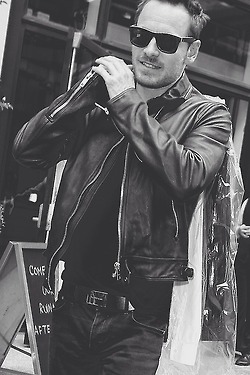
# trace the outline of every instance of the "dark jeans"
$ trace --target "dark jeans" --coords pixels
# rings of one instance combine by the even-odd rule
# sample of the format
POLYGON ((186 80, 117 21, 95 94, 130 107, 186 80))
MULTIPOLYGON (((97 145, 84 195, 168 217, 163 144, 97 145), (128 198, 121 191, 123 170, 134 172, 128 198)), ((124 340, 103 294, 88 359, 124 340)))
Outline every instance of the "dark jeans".
POLYGON ((166 319, 149 315, 135 311, 121 312, 113 312, 91 306, 84 303, 81 304, 63 299, 59 299, 53 312, 51 336, 50 359, 50 375, 147 375, 152 375, 156 372, 163 342, 166 325, 166 319))

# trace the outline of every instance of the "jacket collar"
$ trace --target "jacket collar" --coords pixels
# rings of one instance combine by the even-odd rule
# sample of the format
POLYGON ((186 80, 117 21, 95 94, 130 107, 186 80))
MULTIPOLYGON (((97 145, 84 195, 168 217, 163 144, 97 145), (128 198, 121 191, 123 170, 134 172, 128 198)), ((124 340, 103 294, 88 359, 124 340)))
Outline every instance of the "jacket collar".
POLYGON ((172 111, 181 105, 187 98, 191 91, 192 86, 185 72, 184 72, 177 82, 174 83, 165 93, 160 96, 151 99, 147 101, 148 107, 148 111, 149 115, 153 115, 159 111, 164 108, 164 113, 172 111))

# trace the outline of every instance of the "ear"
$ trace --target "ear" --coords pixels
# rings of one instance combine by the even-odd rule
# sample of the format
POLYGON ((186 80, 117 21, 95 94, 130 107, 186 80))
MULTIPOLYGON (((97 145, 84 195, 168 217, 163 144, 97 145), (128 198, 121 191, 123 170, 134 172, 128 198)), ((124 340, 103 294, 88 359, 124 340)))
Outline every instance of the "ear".
POLYGON ((187 65, 189 63, 193 63, 196 59, 201 45, 201 41, 200 40, 196 40, 190 45, 187 52, 186 61, 187 65))

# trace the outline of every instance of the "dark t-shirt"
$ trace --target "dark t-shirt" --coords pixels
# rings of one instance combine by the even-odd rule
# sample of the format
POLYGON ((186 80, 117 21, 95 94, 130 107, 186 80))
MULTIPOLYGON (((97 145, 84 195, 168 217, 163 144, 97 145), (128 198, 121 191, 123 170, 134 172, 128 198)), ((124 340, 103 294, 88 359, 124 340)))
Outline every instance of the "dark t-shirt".
POLYGON ((62 276, 64 280, 73 283, 87 286, 98 290, 116 293, 125 295, 125 290, 123 284, 119 283, 112 275, 114 271, 114 264, 117 260, 118 248, 118 213, 120 201, 120 192, 123 170, 124 158, 120 157, 113 167, 108 176, 104 181, 96 193, 87 211, 75 230, 65 261, 65 270, 62 276))
POLYGON ((95 195, 86 213, 76 228, 75 232, 65 259, 65 269, 62 276, 64 282, 67 282, 86 286, 96 290, 104 291, 119 295, 128 296, 135 308, 151 312, 160 311, 164 312, 169 310, 172 288, 172 282, 150 282, 142 279, 132 278, 129 285, 124 284, 112 276, 118 252, 118 217, 120 202, 120 193, 123 171, 124 159, 124 155, 120 155, 119 159, 115 164, 107 177, 95 195))

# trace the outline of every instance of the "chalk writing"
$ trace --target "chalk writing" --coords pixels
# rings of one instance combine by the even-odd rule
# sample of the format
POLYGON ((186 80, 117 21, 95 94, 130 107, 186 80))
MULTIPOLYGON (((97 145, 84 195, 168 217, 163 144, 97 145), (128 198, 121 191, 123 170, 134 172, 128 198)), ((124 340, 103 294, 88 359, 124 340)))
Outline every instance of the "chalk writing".
POLYGON ((39 310, 40 314, 46 314, 51 313, 54 307, 54 304, 53 303, 49 303, 45 304, 45 305, 40 302, 39 303, 39 310))
POLYGON ((45 287, 42 285, 42 289, 41 287, 42 293, 44 296, 49 295, 53 295, 54 293, 50 290, 49 290, 45 287))
POLYGON ((45 274, 45 265, 39 266, 30 265, 28 269, 29 269, 29 272, 31 276, 44 276, 45 274))
POLYGON ((50 332, 50 325, 48 324, 45 324, 41 325, 34 325, 35 333, 36 335, 49 334, 50 332))
POLYGON ((39 317, 39 315, 51 314, 54 308, 53 293, 52 291, 47 289, 43 284, 43 278, 45 274, 46 270, 46 266, 43 264, 29 264, 27 268, 30 280, 30 284, 36 285, 36 298, 34 298, 33 307, 33 313, 37 324, 34 324, 35 333, 38 335, 41 335, 50 333, 50 324, 42 324, 41 320, 39 317), (41 291, 41 293, 38 293, 39 288, 41 291), (40 279, 36 283, 35 279, 36 280, 40 279))

